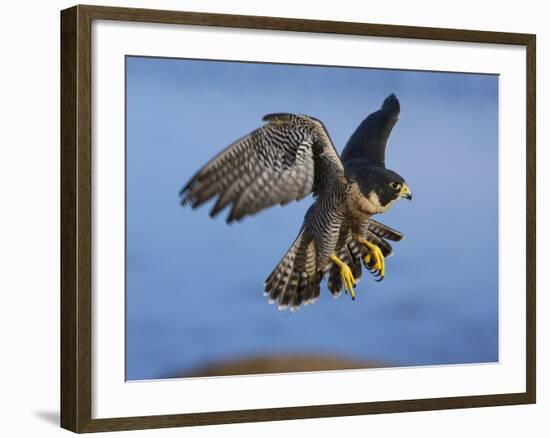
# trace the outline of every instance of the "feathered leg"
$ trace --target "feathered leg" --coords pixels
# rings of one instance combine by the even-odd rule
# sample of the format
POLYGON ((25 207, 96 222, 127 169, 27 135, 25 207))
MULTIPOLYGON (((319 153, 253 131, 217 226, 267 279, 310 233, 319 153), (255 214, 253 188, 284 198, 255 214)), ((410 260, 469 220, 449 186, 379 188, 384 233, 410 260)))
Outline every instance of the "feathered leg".
POLYGON ((366 231, 365 236, 356 236, 355 241, 363 247, 363 260, 365 267, 377 277, 379 277, 376 281, 381 281, 385 275, 385 258, 392 254, 392 249, 391 245, 381 238, 377 236, 370 231, 366 231))

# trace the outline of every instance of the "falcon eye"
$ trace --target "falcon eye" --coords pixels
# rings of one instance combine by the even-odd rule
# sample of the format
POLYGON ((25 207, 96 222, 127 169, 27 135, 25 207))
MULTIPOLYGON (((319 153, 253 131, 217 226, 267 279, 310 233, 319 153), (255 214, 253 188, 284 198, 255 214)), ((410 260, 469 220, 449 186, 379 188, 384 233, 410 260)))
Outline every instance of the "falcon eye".
POLYGON ((396 190, 396 191, 401 189, 402 185, 401 183, 396 182, 392 182, 388 185, 393 189, 396 190))

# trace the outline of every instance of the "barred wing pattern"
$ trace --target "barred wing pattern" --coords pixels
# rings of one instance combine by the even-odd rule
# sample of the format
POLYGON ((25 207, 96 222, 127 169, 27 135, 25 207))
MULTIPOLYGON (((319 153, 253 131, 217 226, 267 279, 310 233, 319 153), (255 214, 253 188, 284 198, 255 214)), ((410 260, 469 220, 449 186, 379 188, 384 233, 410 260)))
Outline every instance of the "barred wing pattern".
POLYGON ((241 220, 245 215, 253 215, 262 210, 277 204, 284 205, 294 200, 300 200, 312 192, 322 189, 323 176, 318 174, 324 166, 315 166, 319 156, 326 153, 328 149, 335 165, 342 169, 342 165, 326 131, 321 122, 307 116, 281 113, 266 115, 263 120, 269 122, 232 144, 209 162, 193 176, 180 193, 182 205, 189 203, 194 209, 216 196, 217 201, 209 214, 214 217, 227 206, 232 205, 227 219, 228 223, 241 220))

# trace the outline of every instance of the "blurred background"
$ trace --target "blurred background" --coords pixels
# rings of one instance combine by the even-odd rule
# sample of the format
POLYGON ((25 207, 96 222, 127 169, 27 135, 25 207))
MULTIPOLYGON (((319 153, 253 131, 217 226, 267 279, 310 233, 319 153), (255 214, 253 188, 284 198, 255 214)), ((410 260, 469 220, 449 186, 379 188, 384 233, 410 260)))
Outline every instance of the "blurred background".
POLYGON ((127 132, 126 373, 129 380, 192 376, 391 366, 410 366, 498 362, 498 76, 489 75, 128 57, 127 62, 127 132), (339 152, 357 125, 393 91, 401 101, 401 117, 390 138, 385 164, 405 177, 414 194, 413 202, 401 201, 378 219, 404 233, 407 238, 394 245, 394 255, 387 260, 385 280, 377 284, 366 273, 357 288, 354 303, 346 294, 334 299, 323 284, 319 301, 294 313, 281 312, 262 295, 263 282, 295 238, 311 199, 268 210, 229 227, 221 216, 213 221, 207 216, 211 203, 195 211, 179 206, 178 191, 203 164, 230 143, 261 125, 262 115, 274 112, 304 113, 323 120, 339 152))

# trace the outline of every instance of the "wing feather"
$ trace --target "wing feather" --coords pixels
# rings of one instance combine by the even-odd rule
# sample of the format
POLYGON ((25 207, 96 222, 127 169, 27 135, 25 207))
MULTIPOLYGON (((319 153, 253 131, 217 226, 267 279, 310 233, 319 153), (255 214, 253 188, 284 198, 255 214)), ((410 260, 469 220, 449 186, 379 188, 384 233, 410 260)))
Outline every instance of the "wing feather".
POLYGON ((226 207, 231 206, 227 221, 232 222, 277 204, 284 205, 294 200, 299 200, 320 189, 316 185, 320 181, 327 181, 327 172, 343 173, 342 164, 326 130, 321 122, 308 116, 282 113, 266 115, 263 120, 269 122, 233 143, 202 167, 180 191, 181 205, 190 204, 194 209, 217 196, 216 202, 210 213, 213 218, 226 207))
POLYGON ((374 220, 374 219, 370 218, 367 225, 369 231, 378 237, 382 239, 387 239, 393 241, 399 241, 404 238, 404 234, 386 225, 374 220))
POLYGON ((355 159, 364 159, 376 164, 385 165, 385 152, 388 139, 393 128, 399 118, 400 110, 400 103, 395 95, 391 94, 384 101, 381 107, 378 111, 374 112, 364 119, 349 139, 342 153, 342 161, 345 162, 355 159))

